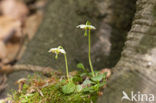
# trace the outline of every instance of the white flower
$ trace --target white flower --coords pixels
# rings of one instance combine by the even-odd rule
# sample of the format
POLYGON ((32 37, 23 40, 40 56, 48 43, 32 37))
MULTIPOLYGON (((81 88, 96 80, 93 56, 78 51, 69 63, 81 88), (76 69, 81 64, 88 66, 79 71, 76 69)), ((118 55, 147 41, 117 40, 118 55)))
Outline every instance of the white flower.
POLYGON ((56 54, 63 53, 61 54, 66 54, 65 50, 62 48, 58 48, 60 47, 56 48, 52 48, 47 52, 51 52, 56 54))
POLYGON ((95 26, 82 24, 75 27, 82 29, 86 29, 95 30, 97 28, 93 27, 95 26))

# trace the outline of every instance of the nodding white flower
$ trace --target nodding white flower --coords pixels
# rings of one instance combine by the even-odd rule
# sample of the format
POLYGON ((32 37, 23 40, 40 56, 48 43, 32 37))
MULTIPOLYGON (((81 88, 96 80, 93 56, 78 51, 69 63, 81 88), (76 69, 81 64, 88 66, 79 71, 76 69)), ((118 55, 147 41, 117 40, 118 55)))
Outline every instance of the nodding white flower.
POLYGON ((61 54, 66 54, 65 50, 62 48, 58 48, 60 47, 56 48, 52 48, 47 52, 51 52, 56 54, 63 53, 61 54))
POLYGON ((75 27, 82 29, 86 29, 95 30, 97 28, 93 27, 95 26, 82 24, 75 27))
POLYGON ((59 53, 66 54, 66 53, 62 46, 57 47, 59 48, 52 48, 47 52, 55 53, 56 54, 55 59, 59 58, 58 57, 58 55, 59 53))
POLYGON ((85 31, 84 36, 87 36, 88 34, 88 30, 91 31, 89 30, 93 30, 97 29, 93 26, 91 24, 88 20, 86 23, 87 24, 83 24, 76 26, 78 28, 86 30, 85 31))

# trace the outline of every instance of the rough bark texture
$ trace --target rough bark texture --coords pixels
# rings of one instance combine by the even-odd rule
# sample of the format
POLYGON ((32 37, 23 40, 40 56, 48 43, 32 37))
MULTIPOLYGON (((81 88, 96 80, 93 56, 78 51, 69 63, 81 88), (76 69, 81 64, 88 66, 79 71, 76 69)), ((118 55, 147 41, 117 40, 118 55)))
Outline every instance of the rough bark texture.
MULTIPOLYGON (((154 94, 156 97, 156 85, 155 87, 156 81, 156 59, 155 61, 156 53, 156 45, 155 24, 156 23, 155 10, 156 1, 152 0, 137 0, 137 6, 136 4, 137 9, 134 20, 133 21, 131 29, 128 34, 124 49, 121 56, 120 60, 114 68, 114 74, 109 82, 108 88, 104 90, 104 96, 100 97, 98 101, 98 103, 121 103, 122 93, 122 91, 125 91, 129 96, 131 95, 131 91, 134 91, 134 93, 138 93, 140 91, 141 93, 154 94)), ((131 103, 131 101, 124 100, 123 103, 131 103)), ((155 103, 155 100, 154 102, 150 102, 145 101, 140 103, 155 103)))

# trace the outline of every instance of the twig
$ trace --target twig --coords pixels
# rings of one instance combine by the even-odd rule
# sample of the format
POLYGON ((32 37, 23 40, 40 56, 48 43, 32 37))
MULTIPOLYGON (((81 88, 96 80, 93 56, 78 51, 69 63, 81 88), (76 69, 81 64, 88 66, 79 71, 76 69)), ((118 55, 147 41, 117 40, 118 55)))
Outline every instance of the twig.
POLYGON ((57 74, 60 74, 60 72, 58 72, 52 68, 50 67, 45 67, 30 65, 21 64, 17 64, 13 66, 3 66, 1 70, 0 68, 0 74, 7 74, 7 75, 14 72, 21 71, 27 71, 40 72, 44 74, 51 74, 53 72, 57 74))

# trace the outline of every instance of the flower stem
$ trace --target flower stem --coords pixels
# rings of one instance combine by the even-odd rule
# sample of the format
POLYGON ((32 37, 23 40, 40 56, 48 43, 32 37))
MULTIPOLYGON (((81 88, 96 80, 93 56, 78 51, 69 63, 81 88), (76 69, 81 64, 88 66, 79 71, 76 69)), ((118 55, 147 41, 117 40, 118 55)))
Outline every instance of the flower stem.
POLYGON ((68 70, 68 64, 66 54, 64 54, 65 60, 66 69, 66 73, 68 81, 69 81, 69 77, 68 70))
POLYGON ((87 48, 89 48, 88 53, 89 64, 91 69, 92 75, 93 76, 95 76, 92 64, 91 59, 91 51, 90 53, 91 49, 90 51, 91 45, 91 39, 90 34, 91 30, 89 28, 88 32, 89 30, 88 39, 88 43, 89 47, 87 48))

